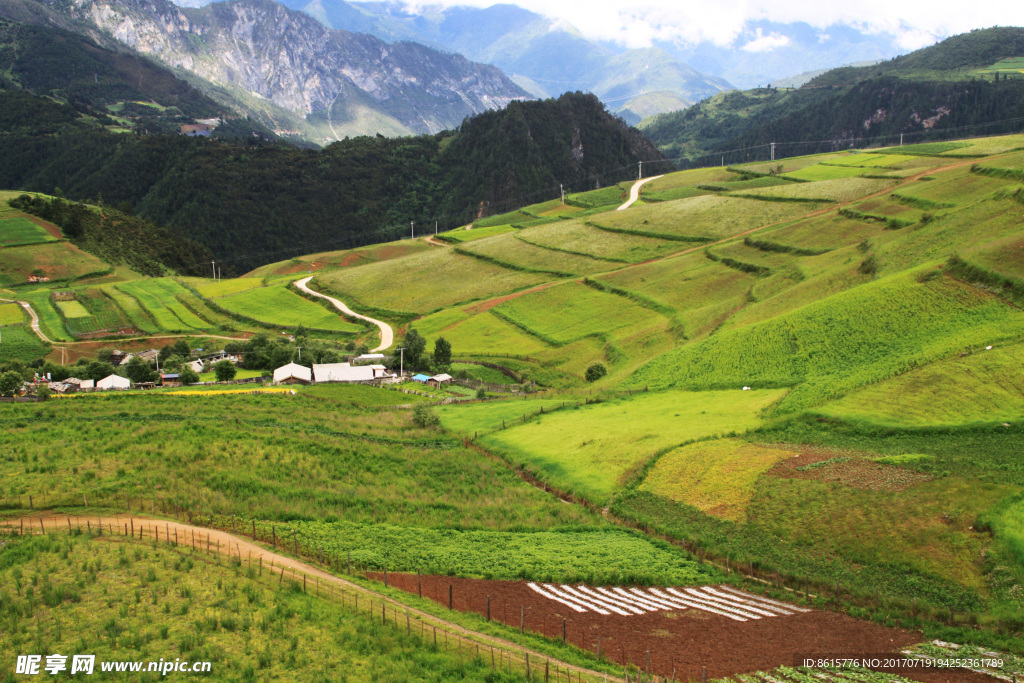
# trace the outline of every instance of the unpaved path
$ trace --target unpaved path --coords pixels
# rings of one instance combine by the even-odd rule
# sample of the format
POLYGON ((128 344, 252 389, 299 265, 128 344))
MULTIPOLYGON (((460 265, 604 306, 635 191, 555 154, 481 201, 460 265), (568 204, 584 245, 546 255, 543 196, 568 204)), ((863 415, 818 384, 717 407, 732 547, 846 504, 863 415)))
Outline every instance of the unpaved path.
POLYGON ((351 310, 346 304, 335 298, 323 294, 310 289, 307 285, 315 276, 310 276, 295 282, 296 287, 305 292, 314 296, 327 300, 345 315, 370 322, 374 324, 380 329, 381 341, 380 345, 372 350, 372 352, 378 352, 388 348, 393 344, 394 336, 392 328, 386 323, 357 313, 351 310))
POLYGON ((436 239, 432 236, 428 236, 424 239, 429 245, 440 247, 448 247, 452 245, 436 239))
POLYGON ((664 177, 661 175, 637 180, 632 187, 630 191, 630 197, 626 202, 617 208, 617 211, 621 211, 628 208, 639 199, 640 191, 643 185, 649 182, 664 177))
MULTIPOLYGON (((124 537, 125 524, 138 536, 141 528, 145 530, 145 539, 168 539, 178 533, 182 545, 202 548, 208 543, 211 552, 217 548, 229 556, 262 561, 264 565, 279 572, 283 569, 300 573, 324 583, 387 602, 420 619, 443 627, 453 634, 469 637, 483 645, 521 653, 525 652, 536 659, 535 667, 547 660, 564 672, 567 669, 591 678, 617 681, 621 679, 552 658, 548 655, 501 638, 472 630, 359 585, 300 560, 280 554, 243 537, 223 531, 137 515, 93 516, 68 516, 46 513, 0 521, 0 527, 34 533, 66 531, 70 528, 86 528, 87 522, 94 528, 101 523, 105 534, 112 528, 114 535, 124 537)), ((283 537, 280 541, 285 547, 288 541, 283 537)))

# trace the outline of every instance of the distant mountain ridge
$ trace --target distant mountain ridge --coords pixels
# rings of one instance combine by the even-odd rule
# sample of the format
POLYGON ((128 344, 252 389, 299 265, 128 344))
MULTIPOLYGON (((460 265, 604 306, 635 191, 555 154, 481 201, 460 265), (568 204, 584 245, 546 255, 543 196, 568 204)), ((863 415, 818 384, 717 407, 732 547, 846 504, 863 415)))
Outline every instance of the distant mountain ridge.
POLYGON ((659 48, 627 50, 588 39, 572 26, 511 4, 498 4, 483 8, 460 6, 446 8, 427 7, 415 14, 392 2, 351 3, 344 0, 282 0, 289 7, 302 10, 333 28, 370 33, 386 41, 411 40, 461 54, 472 60, 497 65, 516 82, 536 96, 545 97, 576 90, 593 92, 615 112, 633 124, 649 114, 682 108, 730 87, 727 81, 701 73, 659 48))
POLYGON ((899 143, 901 133, 909 141, 940 139, 957 129, 993 134, 1019 130, 1018 119, 1024 116, 1024 77, 1016 66, 999 67, 1000 60, 1024 56, 1024 28, 1002 27, 974 31, 950 38, 938 44, 870 66, 836 68, 816 76, 797 89, 763 88, 719 94, 684 111, 650 117, 641 124, 641 129, 668 157, 688 159, 690 163, 731 163, 768 158, 771 143, 776 143, 777 156, 788 156, 845 149, 868 144, 899 143))
POLYGON ((149 55, 206 85, 206 91, 225 104, 254 113, 276 129, 305 125, 301 132, 322 144, 349 135, 380 133, 398 135, 445 130, 459 124, 464 118, 530 96, 495 68, 409 42, 388 44, 370 35, 328 29, 307 15, 267 0, 235 0, 195 9, 178 7, 165 0, 72 0, 66 5, 51 4, 82 23, 93 27, 138 52, 149 55), (293 113, 293 119, 284 122, 278 109, 293 113))

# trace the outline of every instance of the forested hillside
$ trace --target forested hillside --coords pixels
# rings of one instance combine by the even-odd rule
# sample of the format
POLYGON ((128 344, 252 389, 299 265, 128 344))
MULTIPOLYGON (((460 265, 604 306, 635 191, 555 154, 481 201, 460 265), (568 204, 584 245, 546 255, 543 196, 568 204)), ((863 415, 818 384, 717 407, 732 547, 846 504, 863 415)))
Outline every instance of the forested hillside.
POLYGON ((1003 68, 1002 60, 1024 53, 1024 28, 996 28, 956 36, 934 46, 874 66, 839 68, 825 73, 798 89, 765 88, 719 94, 686 110, 650 118, 640 126, 644 132, 669 158, 684 157, 683 164, 736 163, 770 158, 770 143, 777 142, 776 157, 840 150, 872 144, 899 144, 901 134, 910 142, 945 139, 966 134, 994 134, 1015 131, 1024 112, 1024 79, 1017 69, 1003 68))
POLYGON ((128 204, 137 214, 207 246, 232 272, 243 272, 264 263, 318 248, 353 246, 395 239, 409 234, 409 222, 452 227, 494 211, 500 202, 523 196, 556 197, 561 183, 568 189, 591 189, 596 183, 611 184, 635 172, 635 162, 660 156, 638 133, 608 114, 594 96, 569 94, 548 102, 517 103, 513 108, 467 120, 461 131, 407 138, 360 137, 335 143, 320 151, 304 150, 250 136, 244 143, 177 136, 117 136, 75 118, 67 107, 20 92, 0 93, 0 97, 17 97, 22 115, 5 117, 0 135, 0 187, 48 192, 59 186, 69 199, 101 198, 110 205, 128 204), (41 132, 33 122, 51 121, 41 132))

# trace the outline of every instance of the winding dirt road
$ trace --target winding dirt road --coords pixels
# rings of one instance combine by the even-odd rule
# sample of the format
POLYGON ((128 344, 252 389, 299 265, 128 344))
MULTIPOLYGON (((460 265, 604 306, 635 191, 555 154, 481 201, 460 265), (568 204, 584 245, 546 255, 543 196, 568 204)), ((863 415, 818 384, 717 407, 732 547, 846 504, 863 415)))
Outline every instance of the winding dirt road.
POLYGON ((664 177, 661 175, 651 177, 637 180, 632 187, 630 191, 630 196, 627 201, 616 209, 618 212, 628 208, 639 199, 640 191, 643 185, 649 182, 664 177))
MULTIPOLYGON (((517 653, 529 653, 536 666, 548 660, 563 672, 567 669, 595 680, 621 681, 621 679, 552 658, 548 655, 501 638, 472 630, 433 614, 407 605, 395 599, 337 576, 303 561, 277 553, 244 537, 223 531, 195 526, 179 522, 134 515, 99 516, 69 516, 47 513, 0 521, 0 528, 35 533, 67 532, 71 528, 77 529, 96 528, 97 524, 102 525, 103 533, 123 540, 126 527, 138 537, 143 533, 145 540, 163 542, 178 538, 181 545, 195 547, 208 552, 217 552, 249 562, 261 560, 269 571, 302 574, 321 583, 343 588, 349 592, 384 602, 427 623, 442 627, 451 633, 469 638, 483 645, 517 653)), ((288 540, 282 536, 280 543, 287 547, 288 540)))
POLYGON ((351 310, 346 304, 335 298, 323 294, 310 289, 307 285, 315 276, 310 276, 295 282, 296 287, 309 294, 327 300, 345 315, 370 322, 377 326, 380 330, 381 340, 381 344, 372 350, 372 352, 379 352, 392 346, 394 339, 393 329, 386 323, 357 313, 351 310))

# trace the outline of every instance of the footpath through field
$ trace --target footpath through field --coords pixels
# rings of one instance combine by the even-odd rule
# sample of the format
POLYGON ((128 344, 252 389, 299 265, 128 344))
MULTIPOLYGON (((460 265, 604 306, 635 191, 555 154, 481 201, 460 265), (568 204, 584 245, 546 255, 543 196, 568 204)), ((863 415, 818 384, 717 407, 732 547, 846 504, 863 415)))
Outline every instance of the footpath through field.
POLYGON ((307 285, 315 276, 310 276, 295 282, 296 287, 309 294, 326 300, 330 302, 345 315, 370 322, 374 324, 380 329, 381 339, 381 344, 372 350, 372 352, 378 352, 388 348, 393 344, 393 330, 387 323, 359 314, 351 310, 346 304, 335 298, 323 294, 310 289, 307 285))
MULTIPOLYGON (((198 537, 200 549, 206 543, 208 551, 214 549, 231 557, 248 558, 259 561, 275 570, 297 572, 324 583, 396 606, 420 620, 442 626, 453 634, 470 637, 479 644, 519 653, 528 653, 534 660, 536 666, 543 666, 543 662, 548 661, 563 672, 568 670, 595 680, 623 681, 623 679, 558 660, 551 656, 507 640, 470 629, 430 613, 407 605, 395 599, 339 577, 292 557, 285 556, 263 547, 246 538, 223 531, 172 521, 132 515, 72 517, 50 513, 0 521, 0 527, 34 533, 51 533, 86 528, 87 523, 94 529, 98 523, 103 525, 103 532, 122 537, 126 524, 139 538, 144 531, 148 540, 159 540, 160 535, 168 542, 174 534, 181 534, 181 541, 186 547, 198 537)), ((281 543, 288 543, 283 537, 281 543)))
POLYGON ((649 182, 664 177, 661 175, 651 177, 637 180, 631 188, 629 199, 623 204, 617 208, 617 211, 621 211, 628 208, 639 199, 639 194, 643 185, 649 182))

